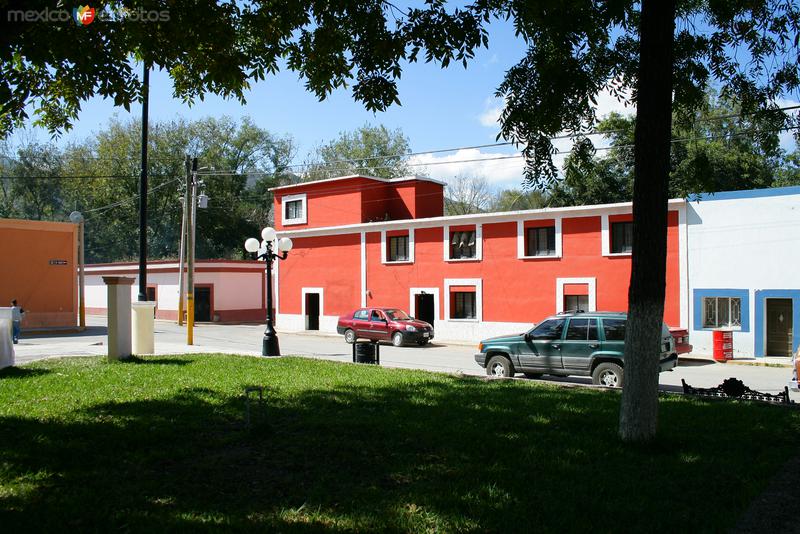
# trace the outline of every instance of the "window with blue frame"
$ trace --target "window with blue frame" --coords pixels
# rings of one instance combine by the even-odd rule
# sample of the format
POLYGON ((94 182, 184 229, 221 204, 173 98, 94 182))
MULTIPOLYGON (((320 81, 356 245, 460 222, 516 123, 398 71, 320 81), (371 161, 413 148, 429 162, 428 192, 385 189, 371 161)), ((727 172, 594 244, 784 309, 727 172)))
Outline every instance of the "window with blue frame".
POLYGON ((703 300, 703 328, 741 327, 741 299, 733 297, 705 297, 703 300))
POLYGON ((693 322, 695 330, 708 330, 720 328, 727 328, 745 332, 750 332, 749 290, 743 289, 722 288, 718 289, 693 289, 693 322))

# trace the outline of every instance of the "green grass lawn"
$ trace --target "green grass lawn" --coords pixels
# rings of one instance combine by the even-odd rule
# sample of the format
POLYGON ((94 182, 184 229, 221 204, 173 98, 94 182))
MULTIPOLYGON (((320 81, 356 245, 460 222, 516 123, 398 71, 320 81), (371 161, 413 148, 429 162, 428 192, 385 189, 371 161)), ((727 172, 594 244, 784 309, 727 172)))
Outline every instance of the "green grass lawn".
POLYGON ((677 397, 661 399, 659 441, 648 448, 623 446, 616 437, 619 392, 550 386, 521 381, 495 381, 293 358, 269 359, 215 355, 140 358, 130 363, 107 363, 98 357, 51 360, 0 372, 0 530, 11 532, 52 529, 147 531, 180 530, 495 531, 725 531, 797 448, 800 412, 781 407, 733 402, 705 402, 677 397), (244 426, 243 387, 263 384, 268 390, 265 410, 254 412, 252 429, 244 426))

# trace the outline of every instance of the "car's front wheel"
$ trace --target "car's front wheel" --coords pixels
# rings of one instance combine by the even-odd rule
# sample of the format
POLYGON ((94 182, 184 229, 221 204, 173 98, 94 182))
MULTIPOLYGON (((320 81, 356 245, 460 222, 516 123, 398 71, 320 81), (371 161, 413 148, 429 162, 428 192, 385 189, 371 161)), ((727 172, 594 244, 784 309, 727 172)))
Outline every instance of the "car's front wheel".
POLYGON ((512 362, 505 356, 496 355, 489 359, 486 367, 487 375, 497 377, 512 377, 515 373, 512 362))
POLYGON ((346 342, 346 343, 351 344, 355 343, 356 339, 356 335, 354 331, 351 329, 347 329, 344 334, 344 338, 346 342))
POLYGON ((392 342, 395 347, 401 347, 403 344, 403 337, 401 333, 400 332, 396 332, 392 337, 392 342))
POLYGON ((593 384, 609 387, 623 387, 623 368, 617 364, 609 362, 604 362, 597 365, 597 366, 592 373, 592 378, 593 384))

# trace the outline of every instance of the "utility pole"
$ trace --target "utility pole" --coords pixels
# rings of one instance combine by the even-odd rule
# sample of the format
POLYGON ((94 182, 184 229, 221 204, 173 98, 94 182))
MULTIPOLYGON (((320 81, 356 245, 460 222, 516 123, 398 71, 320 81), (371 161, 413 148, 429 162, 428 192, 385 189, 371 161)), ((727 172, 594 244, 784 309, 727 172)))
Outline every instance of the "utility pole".
POLYGON ((195 232, 197 192, 197 158, 193 158, 191 170, 191 196, 188 205, 188 220, 190 223, 189 228, 187 290, 186 294, 187 302, 187 345, 193 345, 194 309, 194 274, 195 252, 195 232))
POLYGON ((81 213, 77 210, 70 213, 69 218, 71 222, 78 225, 78 255, 79 277, 78 287, 79 289, 79 326, 81 330, 85 330, 85 285, 84 264, 85 234, 84 230, 85 224, 85 219, 81 213))
POLYGON ((80 241, 79 256, 79 326, 82 331, 86 328, 85 311, 85 260, 84 256, 85 244, 85 222, 82 216, 79 225, 79 241, 80 241))
POLYGON ((179 261, 178 292, 179 296, 178 309, 178 325, 183 326, 184 310, 184 292, 185 280, 184 276, 185 272, 186 247, 188 224, 188 208, 190 192, 191 172, 191 163, 189 155, 186 155, 185 160, 186 178, 183 199, 183 207, 180 244, 179 261))

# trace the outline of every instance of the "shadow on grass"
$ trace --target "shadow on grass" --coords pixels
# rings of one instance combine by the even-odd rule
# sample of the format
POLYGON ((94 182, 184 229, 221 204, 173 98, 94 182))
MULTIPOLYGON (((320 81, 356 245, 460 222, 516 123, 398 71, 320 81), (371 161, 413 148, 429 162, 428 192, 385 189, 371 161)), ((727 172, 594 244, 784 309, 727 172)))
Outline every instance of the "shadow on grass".
POLYGON ((793 446, 772 407, 733 403, 718 406, 672 398, 662 402, 660 441, 652 447, 625 447, 616 439, 619 393, 447 377, 374 386, 348 384, 281 394, 282 383, 267 384, 265 409, 252 408, 255 427, 249 431, 243 424, 245 397, 208 387, 186 387, 164 398, 100 403, 78 413, 71 421, 0 416, 0 485, 11 483, 13 490, 0 493, 0 523, 11 532, 66 526, 83 530, 251 530, 530 531, 568 531, 597 529, 596 519, 609 511, 625 510, 625 530, 674 531, 688 524, 701 531, 725 529, 756 492, 764 471, 778 467, 793 446), (720 444, 737 443, 721 453, 720 444))
POLYGON ((51 371, 47 369, 42 369, 10 366, 0 370, 0 379, 20 379, 44 375, 50 373, 51 371))
POLYGON ((147 356, 141 357, 135 355, 124 359, 116 360, 112 363, 119 364, 142 364, 146 365, 149 364, 158 365, 181 366, 187 365, 193 363, 194 359, 190 357, 183 358, 174 356, 168 357, 147 356))

